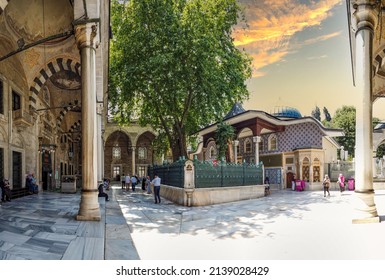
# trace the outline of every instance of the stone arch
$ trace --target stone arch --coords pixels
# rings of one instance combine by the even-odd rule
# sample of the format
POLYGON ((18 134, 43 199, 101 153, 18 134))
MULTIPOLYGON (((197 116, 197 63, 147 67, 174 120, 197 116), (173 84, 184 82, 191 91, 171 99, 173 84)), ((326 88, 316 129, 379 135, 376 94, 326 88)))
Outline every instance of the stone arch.
POLYGON ((122 133, 129 138, 129 139, 131 143, 135 143, 133 139, 132 138, 129 133, 128 133, 123 129, 116 129, 112 130, 107 132, 107 130, 104 135, 105 143, 106 144, 110 137, 114 134, 118 132, 122 133))
POLYGON ((71 135, 80 129, 79 128, 81 127, 81 120, 76 121, 69 129, 68 132, 69 136, 70 134, 69 138, 70 138, 72 142, 76 142, 80 141, 80 139, 81 135, 80 135, 76 138, 75 138, 71 135))
POLYGON ((237 137, 238 139, 248 137, 254 136, 252 130, 250 128, 246 127, 242 129, 241 129, 238 134, 237 137))
POLYGON ((214 140, 212 138, 211 141, 208 142, 207 145, 205 156, 205 160, 215 160, 217 159, 217 155, 218 153, 216 144, 214 140))
POLYGON ((79 76, 81 75, 81 64, 75 60, 71 58, 64 58, 60 57, 51 61, 47 64, 45 68, 41 69, 34 79, 33 84, 30 88, 30 106, 32 109, 36 109, 36 105, 37 97, 42 87, 52 75, 61 71, 69 71, 74 73, 79 76))
POLYGON ((25 145, 24 139, 23 139, 21 135, 17 136, 13 139, 13 144, 15 147, 23 149, 25 145))
POLYGON ((67 107, 63 108, 60 112, 57 118, 57 127, 61 127, 61 124, 66 114, 74 108, 80 106, 80 102, 78 100, 74 100, 74 102, 73 103, 69 103, 67 107))
POLYGON ((106 140, 104 146, 104 164, 105 168, 104 172, 104 176, 108 178, 112 178, 113 172, 113 167, 119 167, 119 175, 125 174, 123 175, 131 174, 132 170, 132 141, 128 133, 122 130, 117 129, 112 131, 106 136, 106 140), (113 152, 115 147, 120 148, 120 157, 114 157, 113 152))
POLYGON ((278 149, 278 139, 276 134, 274 133, 272 134, 270 134, 268 138, 268 151, 274 151, 278 149))

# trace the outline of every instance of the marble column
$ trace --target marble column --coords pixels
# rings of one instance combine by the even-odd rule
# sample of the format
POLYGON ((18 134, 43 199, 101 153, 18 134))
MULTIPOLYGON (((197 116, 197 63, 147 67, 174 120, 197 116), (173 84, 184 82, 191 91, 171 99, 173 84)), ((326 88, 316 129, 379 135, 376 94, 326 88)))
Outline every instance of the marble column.
POLYGON ((103 111, 103 106, 102 104, 98 104, 97 109, 97 131, 102 132, 102 133, 98 134, 97 139, 97 156, 98 160, 97 165, 97 180, 103 182, 104 174, 104 150, 103 135, 102 135, 104 130, 102 123, 103 121, 102 116, 104 109, 103 111))
POLYGON ((261 137, 259 136, 255 136, 253 137, 253 141, 255 144, 255 164, 258 165, 259 165, 259 144, 261 141, 261 137))
POLYGON ((81 79, 82 85, 81 100, 82 108, 81 112, 82 122, 82 145, 81 149, 82 159, 82 189, 79 213, 76 220, 85 220, 89 221, 94 220, 99 221, 101 217, 98 200, 97 179, 97 137, 96 100, 96 78, 95 55, 97 28, 97 24, 90 22, 86 22, 75 26, 75 36, 78 47, 80 51, 81 59, 81 79))
POLYGON ((353 16, 352 21, 354 25, 355 33, 355 47, 356 51, 355 55, 356 67, 356 85, 357 93, 360 98, 356 108, 356 119, 355 176, 355 191, 353 199, 354 209, 352 223, 359 223, 380 222, 374 200, 372 152, 373 151, 372 126, 372 63, 373 41, 373 34, 376 27, 379 11, 376 6, 376 1, 372 0, 357 0, 352 2, 353 6, 353 16))
POLYGON ((133 147, 132 148, 132 175, 135 175, 136 173, 136 165, 135 167, 136 163, 135 158, 136 154, 135 149, 137 148, 133 147))

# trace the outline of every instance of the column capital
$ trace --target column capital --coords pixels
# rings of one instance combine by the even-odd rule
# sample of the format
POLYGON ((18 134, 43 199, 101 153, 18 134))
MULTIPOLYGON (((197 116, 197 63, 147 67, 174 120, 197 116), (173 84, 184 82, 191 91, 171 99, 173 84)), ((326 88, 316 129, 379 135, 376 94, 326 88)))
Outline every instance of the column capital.
POLYGON ((253 142, 257 143, 261 142, 261 137, 259 136, 254 136, 253 138, 253 142))
POLYGON ((368 29, 374 31, 378 23, 378 17, 380 9, 379 2, 375 0, 353 0, 351 2, 353 10, 352 13, 352 22, 353 28, 356 34, 363 29, 368 29))
POLYGON ((75 39, 79 49, 86 48, 84 47, 89 47, 96 48, 98 44, 97 37, 98 39, 97 34, 98 30, 97 23, 93 22, 89 22, 87 23, 83 23, 75 25, 75 39))

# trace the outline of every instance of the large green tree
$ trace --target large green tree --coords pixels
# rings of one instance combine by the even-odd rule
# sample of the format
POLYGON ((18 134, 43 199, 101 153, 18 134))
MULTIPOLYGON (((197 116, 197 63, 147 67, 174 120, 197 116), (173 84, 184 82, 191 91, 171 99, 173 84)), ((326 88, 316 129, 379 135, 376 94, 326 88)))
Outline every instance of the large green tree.
POLYGON ((354 156, 355 142, 355 128, 356 110, 354 106, 345 106, 337 109, 334 116, 331 121, 331 127, 335 128, 339 128, 343 129, 345 136, 337 138, 338 143, 343 146, 345 151, 348 151, 349 155, 354 156))
POLYGON ((110 90, 109 95, 112 109, 116 119, 123 124, 128 124, 134 115, 139 116, 139 124, 152 126, 163 138, 158 140, 167 142, 172 152, 174 160, 181 156, 187 156, 187 138, 200 128, 221 118, 235 102, 248 98, 248 91, 245 82, 251 75, 251 59, 247 54, 234 46, 232 36, 232 29, 239 19, 240 9, 236 0, 131 0, 124 4, 112 0, 112 19, 113 39, 111 43, 110 82, 110 90))
MULTIPOLYGON (((337 138, 337 140, 340 145, 344 146, 344 150, 347 150, 352 157, 354 157, 355 141, 356 125, 355 120, 356 122, 356 110, 354 106, 343 106, 342 108, 338 108, 335 113, 334 117, 331 119, 330 126, 334 128, 339 128, 343 129, 345 136, 337 138)), ((372 125, 373 123, 373 129, 377 125, 380 120, 373 116, 372 125)), ((380 147, 377 151, 377 156, 380 157, 384 154, 383 147, 380 147)))

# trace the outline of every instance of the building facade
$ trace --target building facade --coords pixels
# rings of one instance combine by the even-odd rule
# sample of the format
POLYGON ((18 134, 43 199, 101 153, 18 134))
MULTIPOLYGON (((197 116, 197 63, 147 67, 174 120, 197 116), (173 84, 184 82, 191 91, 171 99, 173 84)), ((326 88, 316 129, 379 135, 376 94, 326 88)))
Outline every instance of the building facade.
POLYGON ((123 126, 119 126, 112 122, 107 122, 105 129, 104 138, 105 142, 104 147, 104 176, 113 180, 119 181, 121 176, 126 175, 136 175, 139 177, 145 177, 148 173, 148 166, 152 164, 161 162, 161 158, 158 157, 154 149, 152 144, 156 134, 150 127, 144 127, 140 126, 134 122, 129 125, 123 126))
MULTIPOLYGON (((240 104, 236 104, 225 118, 224 122, 234 127, 236 136, 233 142, 234 156, 233 161, 240 163, 244 162, 252 164, 263 162, 265 170, 265 177, 269 177, 270 184, 280 189, 290 188, 293 177, 305 181, 308 189, 321 189, 323 177, 326 172, 324 168, 325 164, 337 160, 337 151, 340 147, 333 137, 343 136, 342 130, 326 128, 318 121, 312 117, 304 117, 294 108, 281 108, 274 114, 253 110, 245 111, 240 104)), ((198 134, 202 140, 195 155, 202 160, 217 160, 217 149, 215 141, 216 123, 199 131, 198 134)))
POLYGON ((37 1, 21 0, 0 1, 0 177, 9 178, 12 188, 25 188, 25 175, 33 172, 39 182, 41 191, 59 187, 62 175, 77 174, 82 181, 82 199, 78 219, 95 220, 100 219, 99 207, 97 199, 97 182, 103 178, 103 148, 102 133, 105 121, 105 111, 108 89, 109 10, 109 1, 98 0, 70 1, 48 0, 37 1))

